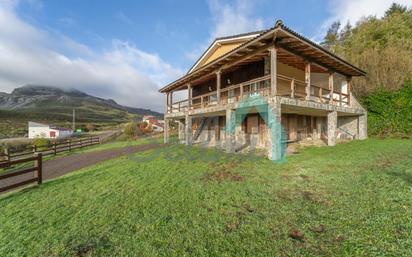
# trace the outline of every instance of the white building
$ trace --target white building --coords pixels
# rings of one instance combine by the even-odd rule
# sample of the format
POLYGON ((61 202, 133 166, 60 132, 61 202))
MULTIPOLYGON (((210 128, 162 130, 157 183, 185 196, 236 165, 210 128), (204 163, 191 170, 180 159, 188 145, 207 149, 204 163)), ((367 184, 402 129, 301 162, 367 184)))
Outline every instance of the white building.
POLYGON ((35 138, 62 138, 69 137, 73 132, 71 129, 63 128, 51 125, 34 122, 29 121, 28 124, 28 136, 30 139, 35 138))

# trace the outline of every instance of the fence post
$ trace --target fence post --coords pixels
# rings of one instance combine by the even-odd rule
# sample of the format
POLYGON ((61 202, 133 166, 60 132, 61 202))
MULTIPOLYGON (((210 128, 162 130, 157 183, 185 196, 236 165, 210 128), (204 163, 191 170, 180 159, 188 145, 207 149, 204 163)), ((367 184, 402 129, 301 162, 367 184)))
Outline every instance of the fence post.
POLYGON ((90 137, 89 140, 89 146, 93 144, 93 137, 90 137))
POLYGON ((69 151, 71 151, 71 139, 69 139, 69 151))
POLYGON ((80 140, 80 148, 83 148, 82 139, 81 137, 80 140))
POLYGON ((56 142, 53 143, 54 155, 58 154, 57 153, 56 144, 56 142))
POLYGON ((8 148, 5 148, 4 151, 4 153, 7 159, 7 161, 10 161, 10 152, 8 148))
POLYGON ((42 153, 37 153, 36 157, 37 157, 36 161, 35 162, 35 166, 37 169, 38 180, 38 184, 42 184, 42 153))
POLYGON ((37 151, 37 146, 36 145, 32 145, 32 149, 33 153, 36 153, 37 151))

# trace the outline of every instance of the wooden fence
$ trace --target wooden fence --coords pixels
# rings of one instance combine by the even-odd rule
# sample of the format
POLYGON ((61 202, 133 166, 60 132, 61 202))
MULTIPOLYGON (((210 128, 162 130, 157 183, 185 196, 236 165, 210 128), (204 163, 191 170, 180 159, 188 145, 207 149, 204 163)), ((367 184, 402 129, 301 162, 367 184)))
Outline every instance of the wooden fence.
POLYGON ((42 181, 42 153, 37 153, 31 157, 8 161, 0 163, 0 169, 7 168, 11 167, 15 165, 27 163, 34 161, 34 166, 29 168, 21 168, 15 171, 5 173, 0 175, 0 183, 2 181, 33 172, 35 176, 33 178, 23 179, 24 180, 15 179, 16 181, 2 187, 0 184, 0 192, 8 191, 8 190, 28 184, 36 182, 41 185, 42 181))
POLYGON ((100 143, 99 137, 90 137, 86 138, 74 139, 69 139, 64 141, 58 142, 53 142, 52 144, 39 146, 33 145, 31 150, 22 151, 16 152, 10 151, 9 149, 5 149, 4 152, 0 154, 0 163, 14 160, 26 157, 31 156, 36 153, 41 153, 45 156, 50 155, 55 155, 62 152, 69 151, 76 149, 98 144, 100 143))

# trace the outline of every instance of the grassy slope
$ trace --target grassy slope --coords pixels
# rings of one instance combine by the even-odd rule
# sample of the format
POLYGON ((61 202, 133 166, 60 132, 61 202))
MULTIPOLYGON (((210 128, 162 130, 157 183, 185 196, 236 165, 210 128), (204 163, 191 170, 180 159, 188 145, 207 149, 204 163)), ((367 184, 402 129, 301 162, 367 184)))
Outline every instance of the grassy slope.
POLYGON ((412 140, 369 140, 349 143, 332 148, 310 148, 288 159, 287 163, 275 165, 266 160, 250 160, 243 157, 232 157, 213 151, 186 150, 180 147, 137 154, 132 156, 108 161, 33 188, 14 193, 0 199, 0 256, 17 256, 56 255, 63 256, 82 255, 105 256, 109 255, 126 256, 253 256, 294 255, 408 256, 412 247, 412 205, 411 201, 412 165, 412 140), (304 233, 304 242, 288 238, 288 233, 294 228, 304 233), (217 171, 226 174, 230 179, 220 176, 204 176, 217 171))

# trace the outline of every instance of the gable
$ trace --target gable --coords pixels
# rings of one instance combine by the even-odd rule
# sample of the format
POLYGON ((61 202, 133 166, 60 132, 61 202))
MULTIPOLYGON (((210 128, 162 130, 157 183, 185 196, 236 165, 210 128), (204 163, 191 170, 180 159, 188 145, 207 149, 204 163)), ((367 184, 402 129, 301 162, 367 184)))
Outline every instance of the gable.
POLYGON ((258 36, 260 32, 254 32, 232 36, 223 38, 219 38, 214 41, 209 47, 196 62, 189 71, 188 74, 195 70, 215 60, 229 52, 240 46, 252 38, 258 36))
POLYGON ((204 65, 205 65, 229 52, 242 44, 243 43, 228 43, 230 44, 226 44, 217 46, 214 51, 209 54, 209 57, 208 57, 201 62, 200 63, 199 67, 201 67, 204 65))

